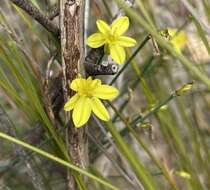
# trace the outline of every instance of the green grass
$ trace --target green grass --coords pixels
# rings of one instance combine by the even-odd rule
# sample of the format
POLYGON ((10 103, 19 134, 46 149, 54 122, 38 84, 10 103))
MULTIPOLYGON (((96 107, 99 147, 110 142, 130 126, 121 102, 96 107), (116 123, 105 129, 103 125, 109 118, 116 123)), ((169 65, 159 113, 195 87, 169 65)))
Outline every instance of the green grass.
MULTIPOLYGON (((54 115, 55 119, 50 114, 44 85, 46 66, 54 51, 60 52, 59 38, 57 40, 21 9, 13 5, 8 1, 2 1, 0 12, 0 125, 1 150, 0 155, 2 163, 6 160, 5 164, 0 164, 0 171, 3 181, 3 185, 20 190, 29 189, 55 189, 54 183, 59 183, 59 189, 65 189, 66 184, 67 171, 72 171, 79 189, 83 190, 96 189, 132 189, 159 190, 166 189, 185 190, 210 190, 210 161, 209 140, 210 130, 209 125, 210 95, 209 61, 210 57, 209 32, 203 25, 203 20, 209 24, 210 20, 210 3, 206 0, 194 5, 195 11, 199 12, 198 4, 205 10, 201 18, 196 18, 193 13, 186 10, 180 11, 179 7, 184 5, 179 1, 173 1, 173 10, 168 2, 162 5, 148 1, 136 0, 136 7, 128 7, 123 0, 113 0, 112 4, 120 6, 130 20, 131 26, 128 34, 136 39, 138 43, 135 48, 126 50, 127 60, 116 75, 105 78, 104 82, 119 88, 119 96, 112 102, 106 102, 106 106, 110 111, 112 119, 108 122, 103 122, 93 117, 87 123, 89 143, 88 149, 89 159, 89 167, 83 169, 73 164, 65 142, 65 132, 66 128, 64 111, 60 110, 59 115, 54 115), (182 49, 182 53, 177 52, 170 42, 158 32, 172 26, 179 31, 184 31, 189 39, 194 38, 182 49), (189 43, 196 43, 201 44, 202 48, 192 49, 194 44, 189 43), (39 124, 43 130, 41 135, 36 133, 38 129, 39 124), (169 18, 172 23, 162 18, 169 18)), ((90 13, 92 17, 112 20, 111 15, 116 15, 108 1, 91 2, 90 13)), ((50 86, 61 69, 61 62, 59 53, 52 65, 52 71, 49 80, 50 86)), ((34 4, 43 11, 53 6, 51 1, 45 2, 34 0, 34 4)), ((89 31, 94 32, 96 29, 94 20, 89 23, 89 31)), ((186 1, 192 5, 190 0, 186 1)))

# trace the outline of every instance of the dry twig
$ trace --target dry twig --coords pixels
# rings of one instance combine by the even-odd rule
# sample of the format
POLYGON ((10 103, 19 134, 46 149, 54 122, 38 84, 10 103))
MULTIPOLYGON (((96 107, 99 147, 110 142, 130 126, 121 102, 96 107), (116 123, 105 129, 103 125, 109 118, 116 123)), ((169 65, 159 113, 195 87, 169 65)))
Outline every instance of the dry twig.
POLYGON ((52 32, 55 36, 59 36, 59 28, 45 15, 35 6, 29 1, 27 0, 9 0, 19 7, 25 11, 38 22, 50 32, 52 32))

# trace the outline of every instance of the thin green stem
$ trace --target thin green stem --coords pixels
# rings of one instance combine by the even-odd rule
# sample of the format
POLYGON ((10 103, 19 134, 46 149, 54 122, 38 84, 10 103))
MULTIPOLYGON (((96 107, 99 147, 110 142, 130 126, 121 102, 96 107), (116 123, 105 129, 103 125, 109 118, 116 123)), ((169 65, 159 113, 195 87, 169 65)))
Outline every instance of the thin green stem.
POLYGON ((0 133, 0 137, 4 139, 17 144, 25 148, 35 152, 40 155, 51 160, 56 162, 71 169, 84 175, 92 179, 97 181, 107 187, 114 190, 118 190, 118 188, 114 186, 110 183, 97 177, 98 176, 93 175, 90 173, 70 163, 55 156, 42 150, 24 142, 13 137, 8 135, 1 132, 0 133))
POLYGON ((148 34, 140 44, 136 50, 134 52, 125 63, 123 66, 115 76, 110 83, 111 86, 118 78, 121 74, 127 67, 129 64, 135 57, 142 48, 143 48, 150 38, 150 37, 148 34))
POLYGON ((144 116, 143 117, 141 116, 136 117, 131 123, 132 125, 136 125, 143 122, 145 120, 153 114, 157 112, 162 106, 166 105, 177 96, 175 95, 177 94, 173 93, 171 95, 161 102, 152 108, 152 110, 151 110, 144 116))
POLYGON ((114 0, 121 5, 129 16, 133 18, 137 22, 149 33, 156 39, 159 44, 170 52, 172 56, 177 58, 183 65, 184 66, 192 72, 194 76, 198 78, 200 80, 210 89, 210 79, 197 68, 194 63, 192 63, 182 54, 176 51, 172 45, 167 41, 160 36, 157 31, 156 31, 152 28, 148 24, 137 12, 130 8, 125 4, 123 0, 114 0))
POLYGON ((163 173, 163 174, 170 183, 175 190, 178 190, 178 188, 174 182, 171 178, 169 173, 165 169, 155 157, 146 145, 141 139, 139 136, 128 121, 124 118, 127 118, 121 114, 114 105, 110 102, 108 102, 111 107, 113 110, 119 117, 125 125, 128 130, 130 131, 133 136, 144 150, 155 164, 163 173))
POLYGON ((150 190, 155 190, 157 189, 153 179, 147 168, 143 165, 136 154, 131 148, 125 141, 117 130, 115 126, 110 122, 107 122, 106 125, 107 128, 112 135, 112 136, 115 140, 115 142, 121 152, 123 156, 127 159, 136 175, 139 180, 145 188, 145 189, 150 190))

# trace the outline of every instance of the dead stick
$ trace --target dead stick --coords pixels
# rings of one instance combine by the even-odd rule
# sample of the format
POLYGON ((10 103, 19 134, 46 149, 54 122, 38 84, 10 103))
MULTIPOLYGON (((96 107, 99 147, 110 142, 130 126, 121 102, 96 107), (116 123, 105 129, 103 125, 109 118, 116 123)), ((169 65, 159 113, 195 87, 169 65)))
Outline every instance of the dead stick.
MULTIPOLYGON (((61 56, 62 60, 63 80, 63 87, 64 101, 66 102, 68 98, 72 97, 75 93, 70 89, 68 84, 72 82, 77 76, 84 60, 83 55, 84 57, 83 42, 83 20, 84 8, 85 0, 60 0, 60 18, 61 40, 61 56)), ((66 142, 69 154, 70 154, 71 160, 75 164, 83 168, 86 166, 87 160, 87 142, 86 127, 80 128, 79 129, 75 128, 71 120, 70 116, 66 113, 66 123, 68 122, 69 124, 66 131, 66 142)), ((75 173, 69 173, 68 178, 68 189, 74 190, 78 189, 75 180, 75 173)))
POLYGON ((9 0, 19 7, 25 11, 38 22, 50 32, 52 32, 55 36, 59 36, 59 28, 45 15, 35 6, 30 2, 27 0, 9 0))

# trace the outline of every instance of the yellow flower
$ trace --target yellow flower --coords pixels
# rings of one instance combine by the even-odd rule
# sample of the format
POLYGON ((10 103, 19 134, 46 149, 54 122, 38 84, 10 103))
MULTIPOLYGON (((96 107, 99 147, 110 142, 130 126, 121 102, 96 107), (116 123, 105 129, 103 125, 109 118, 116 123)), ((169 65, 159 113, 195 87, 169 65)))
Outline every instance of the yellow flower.
POLYGON ((184 171, 175 171, 174 174, 186 179, 191 179, 191 175, 188 173, 184 171))
POLYGON ((113 22, 111 26, 110 26, 105 22, 102 20, 97 20, 96 24, 99 31, 100 32, 95 33, 88 37, 87 42, 88 45, 92 48, 96 48, 100 47, 104 45, 104 49, 106 53, 110 53, 110 54, 112 58, 116 63, 120 64, 124 63, 126 56, 125 50, 124 47, 131 47, 136 45, 136 41, 130 37, 124 36, 123 35, 128 29, 129 25, 129 21, 128 17, 124 16, 117 19, 113 22))
POLYGON ((76 91, 76 94, 68 100, 68 102, 64 105, 64 109, 65 111, 69 111, 73 109, 73 113, 72 116, 74 124, 76 127, 80 127, 86 123, 89 119, 92 111, 96 116, 102 120, 107 121, 110 119, 109 113, 108 112, 101 101, 101 100, 98 99, 109 100, 115 98, 118 94, 118 90, 115 88, 111 86, 107 85, 103 85, 101 84, 101 80, 97 79, 93 80, 90 76, 88 79, 80 78, 74 79, 70 85, 70 88, 75 91, 76 91))
POLYGON ((187 37, 185 33, 186 32, 180 31, 177 33, 177 29, 168 29, 168 32, 170 37, 170 41, 173 46, 174 46, 175 50, 179 53, 181 53, 181 50, 187 43, 188 42, 187 37))

